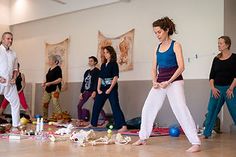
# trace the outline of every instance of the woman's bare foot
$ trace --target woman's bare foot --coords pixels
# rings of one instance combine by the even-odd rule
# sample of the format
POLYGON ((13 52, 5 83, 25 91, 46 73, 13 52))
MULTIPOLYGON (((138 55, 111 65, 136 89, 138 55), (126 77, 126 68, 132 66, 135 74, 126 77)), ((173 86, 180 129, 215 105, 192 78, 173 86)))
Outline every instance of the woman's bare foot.
POLYGON ((103 121, 99 127, 104 128, 106 127, 109 122, 110 121, 106 120, 104 122, 103 121))
POLYGON ((13 134, 19 134, 20 132, 20 131, 19 127, 14 127, 12 126, 10 130, 10 133, 13 134))
POLYGON ((198 137, 201 139, 208 139, 209 137, 210 136, 205 136, 203 133, 202 135, 198 137))
POLYGON ((90 128, 94 127, 90 124, 84 127, 85 128, 90 128))
POLYGON ((140 139, 138 140, 131 145, 135 146, 146 145, 146 140, 142 140, 140 139))
POLYGON ((188 149, 185 151, 191 153, 199 152, 200 150, 200 145, 195 144, 193 145, 188 149))
POLYGON ((205 136, 201 136, 200 139, 206 140, 204 139, 209 139, 209 137, 205 136))
POLYGON ((73 124, 77 127, 84 127, 88 125, 90 123, 82 120, 73 120, 72 124, 73 124))
POLYGON ((118 130, 119 133, 123 132, 128 131, 127 126, 122 126, 122 128, 118 130))

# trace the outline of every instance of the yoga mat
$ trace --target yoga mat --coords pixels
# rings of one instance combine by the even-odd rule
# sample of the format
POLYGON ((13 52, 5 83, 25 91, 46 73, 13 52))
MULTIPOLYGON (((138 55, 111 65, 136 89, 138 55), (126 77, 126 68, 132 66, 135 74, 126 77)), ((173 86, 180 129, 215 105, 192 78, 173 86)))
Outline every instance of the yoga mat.
MULTIPOLYGON (((169 136, 169 128, 154 128, 150 136, 152 137, 161 136, 169 136)), ((125 132, 121 132, 122 135, 134 136, 138 136, 138 134, 139 130, 137 129, 135 130, 130 130, 125 132)))
POLYGON ((107 131, 109 129, 105 128, 93 127, 89 128, 77 127, 75 128, 78 129, 83 130, 90 131, 88 130, 101 131, 107 131))

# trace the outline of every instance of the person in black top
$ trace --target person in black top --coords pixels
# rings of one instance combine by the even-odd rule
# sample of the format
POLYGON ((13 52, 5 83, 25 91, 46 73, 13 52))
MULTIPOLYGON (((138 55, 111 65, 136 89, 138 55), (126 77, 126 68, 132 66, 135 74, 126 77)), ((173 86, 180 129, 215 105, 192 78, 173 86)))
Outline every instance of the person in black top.
POLYGON ((231 39, 227 36, 221 36, 218 40, 218 48, 220 52, 214 59, 212 65, 210 73, 210 76, 209 81, 210 79, 211 94, 210 99, 208 105, 208 111, 207 116, 205 122, 205 129, 203 135, 204 133, 205 138, 207 138, 211 135, 218 115, 224 103, 226 102, 229 112, 230 113, 235 124, 236 124, 236 96, 235 98, 236 92, 235 88, 236 82, 236 54, 232 53, 230 50, 231 43, 231 39))
MULTIPOLYGON (((23 91, 26 85, 25 79, 25 75, 24 74, 20 72, 20 65, 19 63, 17 64, 18 68, 17 75, 15 83, 17 88, 18 94, 20 101, 21 104, 26 113, 29 115, 30 119, 32 119, 32 117, 28 106, 25 98, 24 93, 23 91)), ((0 115, 2 115, 2 114, 6 108, 9 103, 7 99, 5 97, 1 104, 0 111, 0 115)))
MULTIPOLYGON (((88 64, 90 68, 91 69, 86 70, 85 74, 84 72, 84 77, 81 89, 81 91, 79 103, 77 107, 78 111, 78 118, 79 120, 83 120, 82 117, 82 108, 83 106, 91 96, 94 100, 95 99, 97 92, 97 84, 100 70, 96 67, 96 66, 98 62, 97 58, 95 56, 91 56, 90 55, 88 64)), ((106 116, 104 110, 101 110, 101 116, 103 117, 104 123, 106 119, 106 116)))
POLYGON ((43 89, 44 87, 44 92, 42 100, 43 102, 43 117, 46 121, 48 117, 48 109, 51 98, 54 106, 54 113, 60 113, 62 112, 61 107, 59 103, 59 95, 61 90, 62 72, 62 71, 59 65, 58 66, 59 62, 56 55, 51 55, 49 58, 49 63, 50 67, 46 75, 46 80, 42 85, 43 89))
POLYGON ((115 126, 118 130, 120 132, 125 131, 128 129, 127 128, 124 116, 122 111, 120 107, 118 95, 118 86, 119 68, 117 62, 117 58, 116 53, 113 47, 111 46, 106 46, 104 49, 104 54, 105 58, 103 63, 101 66, 100 74, 99 76, 97 89, 98 95, 97 95, 93 106, 93 110, 92 115, 91 124, 86 127, 96 127, 97 125, 99 114, 103 107, 107 99, 109 99, 114 118, 115 126))

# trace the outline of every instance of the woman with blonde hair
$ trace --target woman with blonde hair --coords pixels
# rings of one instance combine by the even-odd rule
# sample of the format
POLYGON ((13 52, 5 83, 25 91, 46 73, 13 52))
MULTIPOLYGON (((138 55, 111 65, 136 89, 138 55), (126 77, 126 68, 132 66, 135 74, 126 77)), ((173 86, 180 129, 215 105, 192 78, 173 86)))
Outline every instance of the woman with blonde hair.
POLYGON ((204 134, 205 138, 207 138, 211 136, 213 128, 214 128, 215 122, 220 111, 225 102, 226 102, 229 112, 234 122, 235 125, 236 123, 236 96, 235 98, 236 92, 235 88, 236 82, 236 54, 235 54, 230 51, 231 43, 231 39, 227 36, 222 36, 218 38, 218 48, 220 52, 214 59, 212 65, 210 73, 209 80, 211 91, 210 97, 208 105, 208 111, 207 116, 205 122, 205 127, 204 134))

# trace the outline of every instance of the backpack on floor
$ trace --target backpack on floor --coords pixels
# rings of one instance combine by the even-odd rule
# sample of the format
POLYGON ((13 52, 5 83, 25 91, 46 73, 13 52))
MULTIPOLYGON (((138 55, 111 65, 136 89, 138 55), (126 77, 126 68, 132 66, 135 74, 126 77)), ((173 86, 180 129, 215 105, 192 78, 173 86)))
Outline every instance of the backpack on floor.
POLYGON ((131 119, 127 121, 126 120, 127 128, 130 129, 140 129, 141 121, 141 117, 136 117, 132 119, 131 119))
POLYGON ((83 107, 81 114, 81 119, 85 121, 89 121, 90 119, 90 111, 88 109, 84 108, 83 107))

